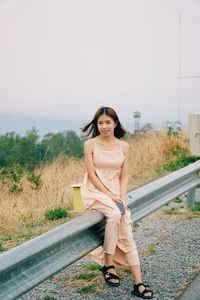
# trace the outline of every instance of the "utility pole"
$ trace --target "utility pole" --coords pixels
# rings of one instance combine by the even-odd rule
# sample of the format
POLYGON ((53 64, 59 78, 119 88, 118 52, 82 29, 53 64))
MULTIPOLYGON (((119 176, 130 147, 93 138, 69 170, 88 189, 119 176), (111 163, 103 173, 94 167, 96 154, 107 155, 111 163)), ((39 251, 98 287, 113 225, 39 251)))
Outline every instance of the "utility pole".
POLYGON ((179 4, 178 21, 178 121, 181 123, 182 114, 181 109, 181 81, 185 79, 195 79, 200 78, 200 75, 182 75, 182 36, 182 0, 178 0, 179 4))
POLYGON ((182 65, 182 0, 179 0, 179 6, 178 23, 178 58, 178 120, 181 124, 181 83, 182 65))

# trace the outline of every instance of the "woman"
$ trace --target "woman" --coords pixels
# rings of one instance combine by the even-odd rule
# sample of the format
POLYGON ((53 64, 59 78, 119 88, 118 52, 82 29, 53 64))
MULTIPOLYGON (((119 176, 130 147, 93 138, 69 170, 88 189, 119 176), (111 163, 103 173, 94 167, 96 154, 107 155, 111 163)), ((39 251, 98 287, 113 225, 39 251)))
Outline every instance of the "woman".
POLYGON ((94 250, 91 255, 94 260, 103 266, 100 270, 103 274, 106 284, 113 286, 120 286, 120 280, 115 271, 115 266, 122 267, 130 267, 135 282, 133 291, 131 293, 143 299, 153 299, 153 292, 146 289, 146 285, 142 283, 141 274, 140 263, 136 246, 132 234, 132 222, 130 212, 126 204, 126 200, 128 181, 128 164, 129 144, 119 139, 127 133, 123 127, 115 111, 109 107, 100 107, 96 112, 91 122, 86 125, 81 131, 91 138, 84 142, 85 165, 86 170, 81 189, 81 195, 85 204, 88 209, 95 209, 104 214, 107 219, 105 229, 104 241, 103 245, 94 250), (120 211, 119 203, 125 209, 125 213, 120 211))

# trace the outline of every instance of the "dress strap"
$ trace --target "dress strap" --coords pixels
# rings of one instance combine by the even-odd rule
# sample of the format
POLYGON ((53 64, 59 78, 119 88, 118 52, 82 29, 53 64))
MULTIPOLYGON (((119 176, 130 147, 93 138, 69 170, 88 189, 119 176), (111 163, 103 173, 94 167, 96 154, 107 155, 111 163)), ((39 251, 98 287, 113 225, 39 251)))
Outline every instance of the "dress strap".
POLYGON ((120 139, 120 143, 119 150, 122 150, 122 141, 120 139))
POLYGON ((96 143, 96 142, 94 138, 90 139, 92 140, 92 143, 95 148, 97 146, 96 143))

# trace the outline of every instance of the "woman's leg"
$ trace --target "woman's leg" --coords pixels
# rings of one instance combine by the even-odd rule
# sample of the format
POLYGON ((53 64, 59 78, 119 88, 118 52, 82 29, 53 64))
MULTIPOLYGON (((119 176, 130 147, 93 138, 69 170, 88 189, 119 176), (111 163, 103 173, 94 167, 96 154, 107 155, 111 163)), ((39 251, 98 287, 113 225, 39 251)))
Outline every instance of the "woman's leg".
MULTIPOLYGON (((113 255, 105 253, 105 266, 108 266, 113 265, 113 255)), ((110 279, 110 281, 114 283, 118 283, 120 281, 117 279, 110 279)), ((109 269, 109 272, 115 274, 116 276, 116 272, 115 269, 111 268, 113 269, 109 269)))
MULTIPOLYGON (((132 226, 132 222, 130 214, 131 213, 127 210, 125 219, 124 217, 121 221, 119 228, 119 240, 118 242, 123 250, 123 247, 125 252, 126 252, 126 259, 130 266, 134 281, 135 284, 142 283, 141 269, 140 264, 137 248, 135 242, 133 238, 132 226)), ((145 288, 145 287, 141 285, 138 289, 141 294, 145 288)), ((145 296, 152 296, 152 292, 147 292, 149 293, 145 293, 145 296)))
POLYGON ((141 269, 140 265, 134 265, 130 266, 130 267, 134 280, 135 284, 141 283, 142 282, 141 275, 141 269))
MULTIPOLYGON (((113 255, 114 255, 118 239, 119 229, 119 224, 115 222, 113 222, 113 219, 108 219, 105 227, 104 242, 104 252, 105 262, 105 266, 113 265, 113 255)), ((115 269, 109 269, 109 272, 115 274, 117 274, 116 273, 115 269)), ((116 283, 120 280, 116 279, 111 279, 110 281, 114 283, 116 283)), ((113 218, 115 214, 113 212, 112 214, 112 218, 113 218)), ((116 218, 118 217, 116 216, 115 216, 116 218)))
MULTIPOLYGON (((119 226, 121 218, 121 213, 120 213, 118 208, 114 206, 113 207, 104 205, 104 204, 97 200, 93 208, 99 211, 104 214, 107 218, 107 220, 105 228, 104 241, 104 245, 103 243, 105 261, 104 264, 105 266, 114 265, 113 261, 113 257, 115 252, 117 243, 119 238, 119 226)), ((120 281, 117 279, 110 279, 111 282, 116 283, 120 281)), ((116 273, 115 269, 109 269, 110 274, 111 273, 116 274, 116 273)))
MULTIPOLYGON (((130 267, 134 280, 135 284, 137 285, 138 283, 142 283, 141 273, 141 269, 140 265, 134 265, 130 266, 130 267)), ((140 287, 139 285, 139 289, 138 287, 140 293, 142 293, 144 291, 145 287, 141 285, 140 287)), ((152 293, 150 292, 148 292, 143 295, 147 296, 152 296, 152 293)))

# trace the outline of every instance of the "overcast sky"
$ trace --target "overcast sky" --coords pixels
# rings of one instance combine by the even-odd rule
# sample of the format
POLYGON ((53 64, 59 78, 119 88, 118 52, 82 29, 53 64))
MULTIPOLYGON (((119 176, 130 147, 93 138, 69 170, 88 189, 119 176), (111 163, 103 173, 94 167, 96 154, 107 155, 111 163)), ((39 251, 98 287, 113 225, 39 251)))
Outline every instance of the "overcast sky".
POLYGON ((0 113, 8 113, 31 114, 42 116, 77 119, 90 119, 100 105, 111 106, 116 109, 121 120, 132 121, 134 111, 139 110, 144 121, 155 123, 178 119, 179 115, 179 98, 180 102, 181 122, 187 122, 188 113, 200 113, 200 79, 192 76, 200 76, 200 0, 28 0, 0 0, 0 113), (180 60, 181 76, 193 77, 178 80, 180 60), (179 20, 181 11, 181 27, 179 20))

